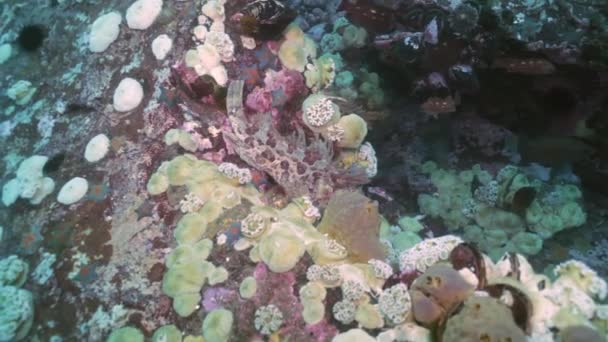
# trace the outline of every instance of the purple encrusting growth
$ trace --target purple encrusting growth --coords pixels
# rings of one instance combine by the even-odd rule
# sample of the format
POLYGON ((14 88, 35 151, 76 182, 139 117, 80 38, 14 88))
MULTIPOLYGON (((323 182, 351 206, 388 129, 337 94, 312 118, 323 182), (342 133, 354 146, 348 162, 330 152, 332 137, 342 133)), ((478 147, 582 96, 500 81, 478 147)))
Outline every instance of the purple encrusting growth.
POLYGON ((237 296, 236 291, 223 287, 210 287, 205 289, 202 301, 202 305, 205 312, 209 312, 216 309, 224 307, 235 300, 237 296))
POLYGON ((317 342, 327 341, 336 334, 337 330, 328 323, 309 326, 303 321, 302 314, 303 307, 297 295, 300 286, 296 280, 297 267, 294 271, 282 273, 272 273, 264 263, 258 263, 253 274, 257 284, 257 291, 253 298, 241 301, 238 305, 239 309, 235 313, 235 329, 240 336, 251 336, 256 334, 253 322, 255 310, 261 306, 272 304, 280 310, 283 316, 283 323, 279 331, 280 335, 299 341, 311 341, 311 334, 317 342))

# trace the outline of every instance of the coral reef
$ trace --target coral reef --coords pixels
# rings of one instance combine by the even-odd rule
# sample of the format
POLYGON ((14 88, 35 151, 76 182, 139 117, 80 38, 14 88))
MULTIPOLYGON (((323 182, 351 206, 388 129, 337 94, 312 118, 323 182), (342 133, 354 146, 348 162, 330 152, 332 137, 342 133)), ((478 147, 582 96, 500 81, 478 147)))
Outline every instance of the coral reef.
POLYGON ((0 170, 3 192, 0 219, 0 341, 303 341, 603 341, 608 335, 606 219, 608 151, 607 92, 608 14, 601 0, 504 0, 482 1, 416 0, 212 0, 192 1, 133 0, 125 4, 98 1, 32 1, 0 1, 0 87, 0 170))

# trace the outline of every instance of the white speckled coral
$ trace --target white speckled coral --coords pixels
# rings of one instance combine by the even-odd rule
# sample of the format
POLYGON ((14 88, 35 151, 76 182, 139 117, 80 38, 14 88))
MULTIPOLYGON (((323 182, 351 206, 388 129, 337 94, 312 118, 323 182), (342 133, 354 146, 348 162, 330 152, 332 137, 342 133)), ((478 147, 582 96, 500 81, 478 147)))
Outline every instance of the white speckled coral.
POLYGON ((75 177, 66 183, 61 189, 57 197, 58 202, 64 204, 69 205, 77 202, 84 197, 88 190, 88 182, 86 179, 79 177, 75 177))

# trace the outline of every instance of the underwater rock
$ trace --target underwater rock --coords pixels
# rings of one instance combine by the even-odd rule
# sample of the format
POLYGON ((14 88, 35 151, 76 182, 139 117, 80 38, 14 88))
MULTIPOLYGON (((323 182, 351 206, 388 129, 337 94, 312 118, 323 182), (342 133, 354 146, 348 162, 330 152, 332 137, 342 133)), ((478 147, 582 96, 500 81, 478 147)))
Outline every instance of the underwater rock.
POLYGON ((348 252, 349 260, 356 262, 366 262, 371 259, 383 259, 384 255, 384 251, 380 242, 378 234, 380 225, 380 219, 378 211, 377 204, 358 192, 345 190, 339 190, 331 197, 318 228, 320 232, 326 234, 337 241, 345 247, 348 252))
POLYGON ((422 323, 426 325, 430 325, 452 310, 459 304, 473 293, 475 287, 461 276, 460 273, 449 266, 437 264, 432 266, 414 281, 411 287, 412 299, 412 308, 415 318, 422 323))
POLYGON ((523 331, 517 327, 513 320, 510 310, 497 299, 486 297, 473 297, 466 300, 463 307, 460 312, 448 319, 442 338, 445 341, 477 341, 486 339, 490 341, 498 341, 507 340, 515 342, 522 342, 526 341, 526 337, 523 331))

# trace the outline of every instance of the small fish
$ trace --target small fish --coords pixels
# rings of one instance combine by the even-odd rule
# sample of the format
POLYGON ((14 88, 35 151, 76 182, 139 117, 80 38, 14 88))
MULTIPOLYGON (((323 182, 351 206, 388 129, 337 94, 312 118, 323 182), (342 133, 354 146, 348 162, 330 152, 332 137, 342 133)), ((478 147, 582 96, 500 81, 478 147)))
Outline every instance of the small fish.
POLYGON ((526 211, 535 199, 537 193, 535 189, 530 186, 520 188, 516 191, 511 202, 511 211, 519 215, 520 216, 524 217, 526 211))
POLYGON ((478 175, 474 175, 473 179, 471 183, 470 190, 471 190, 471 194, 475 194, 475 192, 478 188, 482 186, 482 184, 479 180, 477 176, 478 175))
POLYGON ((385 190, 379 187, 368 187, 367 191, 368 190, 371 193, 376 195, 388 201, 392 201, 393 199, 393 197, 388 194, 385 190))
POLYGON ((493 67, 496 68, 503 69, 510 73, 530 75, 542 75, 553 74, 556 68, 552 63, 545 59, 539 58, 499 58, 493 62, 493 67))
POLYGON ((458 97, 454 98, 449 95, 443 98, 439 97, 431 97, 426 100, 421 106, 424 111, 428 114, 436 118, 438 114, 445 113, 451 113, 456 111, 458 97))
POLYGON ((564 136, 544 136, 533 138, 528 138, 524 136, 519 136, 518 151, 520 154, 523 162, 536 162, 548 167, 558 167, 577 162, 589 159, 596 153, 596 149, 587 142, 580 138, 564 136))

